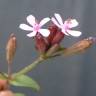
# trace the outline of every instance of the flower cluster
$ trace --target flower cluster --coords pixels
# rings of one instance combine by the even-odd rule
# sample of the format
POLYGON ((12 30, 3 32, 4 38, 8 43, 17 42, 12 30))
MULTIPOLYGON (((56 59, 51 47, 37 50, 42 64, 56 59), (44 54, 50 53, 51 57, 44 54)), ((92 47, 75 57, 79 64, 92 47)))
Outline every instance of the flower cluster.
POLYGON ((63 20, 61 16, 59 15, 61 14, 55 13, 53 17, 51 18, 47 17, 43 19, 39 22, 37 22, 36 18, 32 15, 27 16, 27 18, 26 19, 29 24, 29 25, 24 24, 20 24, 19 28, 21 28, 23 30, 29 31, 30 33, 26 35, 29 37, 34 37, 35 39, 35 44, 36 48, 40 53, 44 53, 48 51, 48 49, 52 47, 53 45, 58 44, 58 46, 64 37, 64 35, 77 37, 81 35, 82 33, 80 31, 70 30, 74 27, 78 26, 78 23, 76 19, 67 19, 67 20, 63 22, 63 20), (53 25, 49 26, 48 29, 46 29, 42 28, 44 24, 45 25, 47 22, 51 21, 53 22, 53 25))

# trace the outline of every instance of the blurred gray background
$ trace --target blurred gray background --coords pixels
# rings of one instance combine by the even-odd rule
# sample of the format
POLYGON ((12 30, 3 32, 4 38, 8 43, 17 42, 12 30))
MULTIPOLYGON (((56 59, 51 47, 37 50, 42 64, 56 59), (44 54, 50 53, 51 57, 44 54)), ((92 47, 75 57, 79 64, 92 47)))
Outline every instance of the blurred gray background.
MULTIPOLYGON (((18 44, 18 46, 13 65, 13 71, 16 72, 25 66, 33 62, 37 56, 37 53, 34 47, 34 42, 32 38, 28 38, 26 35, 27 32, 20 29, 18 27, 20 23, 26 23, 26 18, 29 14, 33 14, 39 20, 47 16, 52 16, 56 12, 61 14, 65 21, 68 17, 76 18, 79 22, 80 23, 78 28, 75 29, 82 31, 83 35, 78 38, 70 37, 65 37, 65 38, 62 43, 63 46, 69 46, 75 42, 87 37, 96 35, 96 0, 0 0, 0 71, 7 72, 7 64, 5 56, 5 49, 7 41, 9 36, 12 32, 16 35, 18 44)), ((60 57, 46 61, 33 70, 33 71, 27 74, 31 76, 32 77, 40 84, 41 88, 40 92, 36 93, 37 92, 32 92, 31 89, 21 88, 13 88, 14 92, 18 91, 19 92, 23 92, 28 95, 25 96, 96 96, 96 45, 94 44, 90 49, 86 50, 86 52, 81 54, 68 57, 60 57)))

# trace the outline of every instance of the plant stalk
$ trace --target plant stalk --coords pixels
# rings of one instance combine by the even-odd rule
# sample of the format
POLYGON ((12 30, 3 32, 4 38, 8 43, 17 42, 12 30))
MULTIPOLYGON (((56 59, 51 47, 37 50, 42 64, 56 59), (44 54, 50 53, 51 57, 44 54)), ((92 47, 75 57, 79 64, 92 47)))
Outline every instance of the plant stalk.
POLYGON ((29 72, 33 69, 39 64, 43 61, 46 60, 40 56, 40 57, 36 59, 33 63, 27 66, 18 72, 17 71, 16 75, 20 75, 25 74, 29 72))

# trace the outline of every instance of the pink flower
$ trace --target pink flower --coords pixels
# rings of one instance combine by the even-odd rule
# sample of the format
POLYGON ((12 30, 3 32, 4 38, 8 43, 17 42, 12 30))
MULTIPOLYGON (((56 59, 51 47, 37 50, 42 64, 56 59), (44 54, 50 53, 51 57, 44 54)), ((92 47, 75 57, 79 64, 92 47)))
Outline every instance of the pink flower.
POLYGON ((48 29, 42 29, 41 27, 49 21, 50 21, 50 18, 47 17, 41 20, 40 23, 36 22, 36 20, 34 16, 33 15, 29 15, 29 17, 28 15, 26 19, 27 21, 31 26, 24 24, 20 24, 19 29, 20 27, 23 31, 24 30, 32 32, 26 35, 29 37, 33 37, 37 35, 37 33, 40 33, 42 36, 47 37, 49 36, 50 32, 48 29))
POLYGON ((54 15, 55 17, 56 18, 52 17, 51 19, 55 25, 59 27, 61 29, 61 33, 62 31, 65 35, 70 36, 70 35, 73 36, 77 37, 81 35, 82 33, 79 31, 71 30, 71 28, 78 26, 78 23, 76 19, 70 19, 66 20, 63 24, 63 21, 60 15, 60 14, 55 13, 54 15))

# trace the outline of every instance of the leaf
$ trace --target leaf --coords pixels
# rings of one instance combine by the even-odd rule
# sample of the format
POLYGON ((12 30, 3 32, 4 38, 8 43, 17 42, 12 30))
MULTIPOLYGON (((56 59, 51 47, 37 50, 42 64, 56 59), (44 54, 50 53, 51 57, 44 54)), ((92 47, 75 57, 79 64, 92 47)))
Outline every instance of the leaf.
POLYGON ((25 94, 21 93, 15 93, 15 96, 25 96, 25 94))
POLYGON ((31 90, 38 91, 40 90, 40 87, 35 80, 34 80, 28 76, 26 75, 19 75, 13 78, 15 79, 11 80, 10 79, 10 84, 14 86, 23 87, 28 87, 33 89, 31 90))

